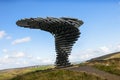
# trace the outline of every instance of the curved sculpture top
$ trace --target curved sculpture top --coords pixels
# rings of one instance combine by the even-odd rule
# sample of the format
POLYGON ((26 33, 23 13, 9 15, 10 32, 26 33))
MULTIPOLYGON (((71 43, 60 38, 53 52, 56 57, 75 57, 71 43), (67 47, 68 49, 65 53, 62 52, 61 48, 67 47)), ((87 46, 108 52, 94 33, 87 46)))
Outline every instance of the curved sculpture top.
POLYGON ((75 40, 76 42, 80 34, 80 32, 78 28, 80 26, 83 24, 83 21, 79 20, 75 18, 69 18, 65 17, 57 18, 51 17, 43 18, 37 17, 39 18, 34 18, 24 19, 18 20, 16 23, 17 25, 22 27, 35 29, 39 29, 50 32, 50 33, 54 34, 55 40, 56 51, 57 55, 56 62, 56 66, 69 66, 70 64, 68 59, 68 55, 71 53, 72 47, 75 42, 75 40))
POLYGON ((64 17, 58 18, 51 17, 43 18, 37 17, 39 18, 32 18, 26 19, 28 18, 22 19, 17 21, 16 23, 18 26, 22 26, 27 28, 27 27, 35 29, 43 29, 44 30, 45 28, 46 31, 50 30, 50 32, 54 32, 52 29, 52 31, 49 29, 47 28, 60 27, 76 27, 77 28, 83 24, 83 21, 79 20, 75 18, 68 18, 64 17))

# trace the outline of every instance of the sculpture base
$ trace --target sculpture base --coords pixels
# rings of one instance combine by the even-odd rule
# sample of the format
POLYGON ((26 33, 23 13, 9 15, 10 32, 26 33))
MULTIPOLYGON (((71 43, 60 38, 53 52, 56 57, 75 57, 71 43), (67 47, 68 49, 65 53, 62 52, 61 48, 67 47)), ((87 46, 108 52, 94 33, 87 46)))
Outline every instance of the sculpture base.
POLYGON ((70 65, 64 66, 58 66, 54 65, 57 67, 54 68, 58 69, 61 68, 72 67, 73 65, 71 63, 70 65))

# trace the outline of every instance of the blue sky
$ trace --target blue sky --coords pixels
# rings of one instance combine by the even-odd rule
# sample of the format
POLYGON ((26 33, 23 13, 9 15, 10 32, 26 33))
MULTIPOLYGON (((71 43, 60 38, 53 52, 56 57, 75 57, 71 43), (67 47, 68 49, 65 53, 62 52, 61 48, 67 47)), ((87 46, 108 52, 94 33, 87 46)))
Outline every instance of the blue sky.
POLYGON ((44 17, 44 18, 48 16, 55 17, 70 17, 77 18, 81 20, 83 20, 84 24, 79 28, 82 34, 81 34, 79 39, 73 47, 73 49, 71 53, 70 60, 72 62, 82 61, 110 53, 120 51, 120 26, 119 28, 120 22, 120 0, 50 0, 0 0, 0 69, 29 66, 33 65, 37 65, 54 64, 56 56, 54 42, 54 37, 50 34, 47 32, 39 30, 23 28, 19 27, 15 24, 17 20, 22 18, 39 17, 44 17))

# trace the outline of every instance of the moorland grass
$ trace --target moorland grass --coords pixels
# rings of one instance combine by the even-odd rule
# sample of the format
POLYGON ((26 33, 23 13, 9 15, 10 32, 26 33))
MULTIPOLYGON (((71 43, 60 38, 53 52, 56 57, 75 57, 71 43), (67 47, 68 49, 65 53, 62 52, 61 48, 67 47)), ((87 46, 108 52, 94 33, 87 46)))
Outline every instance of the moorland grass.
POLYGON ((96 61, 88 63, 85 65, 90 65, 100 70, 108 72, 112 74, 114 74, 120 76, 120 58, 113 58, 115 59, 111 59, 100 61, 96 61))
POLYGON ((62 69, 59 69, 55 70, 51 70, 37 71, 26 74, 19 76, 16 77, 10 80, 105 80, 95 75, 84 73, 86 72, 81 72, 71 71, 62 69))
POLYGON ((26 74, 32 72, 41 70, 45 70, 50 68, 50 69, 55 67, 51 65, 47 65, 45 66, 32 67, 24 68, 12 69, 8 70, 0 71, 0 80, 8 80, 12 78, 17 76, 26 74))

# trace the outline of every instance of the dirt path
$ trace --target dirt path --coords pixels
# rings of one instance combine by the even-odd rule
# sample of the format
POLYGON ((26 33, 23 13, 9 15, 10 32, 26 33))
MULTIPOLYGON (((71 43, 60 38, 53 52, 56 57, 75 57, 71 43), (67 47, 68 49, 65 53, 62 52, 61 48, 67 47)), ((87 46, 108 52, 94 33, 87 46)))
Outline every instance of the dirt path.
POLYGON ((115 75, 102 71, 99 70, 95 68, 88 66, 83 66, 81 67, 74 67, 64 68, 66 69, 74 71, 79 71, 86 72, 91 74, 95 74, 101 77, 105 78, 105 80, 120 80, 120 76, 115 75))

